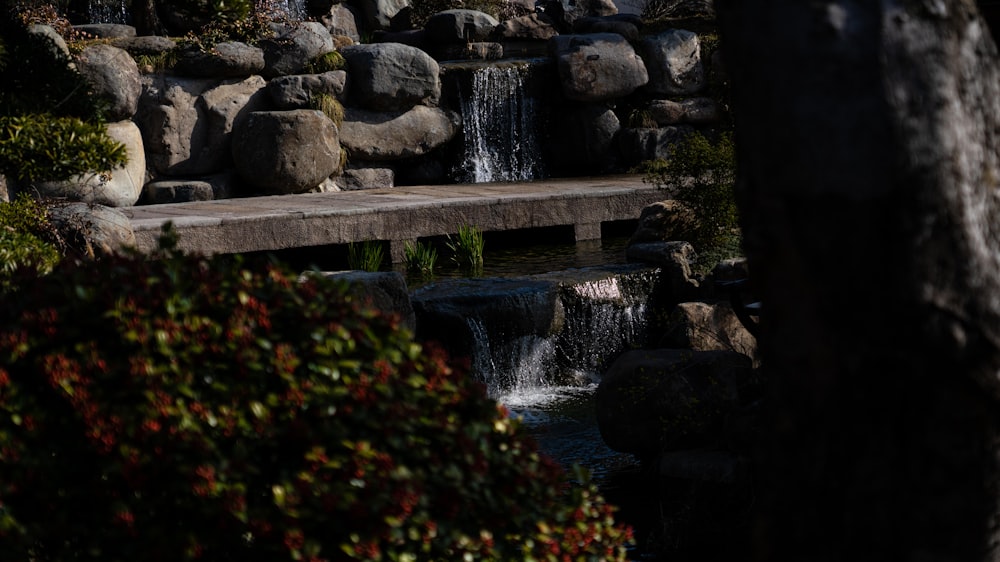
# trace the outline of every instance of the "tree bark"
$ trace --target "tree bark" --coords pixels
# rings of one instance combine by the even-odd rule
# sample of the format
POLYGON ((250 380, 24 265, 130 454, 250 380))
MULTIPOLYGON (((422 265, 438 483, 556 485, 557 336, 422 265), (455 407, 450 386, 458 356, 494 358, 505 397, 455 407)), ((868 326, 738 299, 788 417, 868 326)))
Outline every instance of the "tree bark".
POLYGON ((738 196, 752 281, 764 305, 760 341, 764 369, 773 382, 768 404, 767 438, 760 457, 761 506, 755 532, 755 556, 763 560, 874 560, 967 561, 1000 559, 997 528, 1000 401, 1000 75, 995 44, 971 0, 717 0, 723 47, 732 82, 738 158, 738 196))
POLYGON ((167 32, 158 15, 156 4, 156 0, 133 0, 131 6, 133 21, 138 35, 166 35, 167 32))

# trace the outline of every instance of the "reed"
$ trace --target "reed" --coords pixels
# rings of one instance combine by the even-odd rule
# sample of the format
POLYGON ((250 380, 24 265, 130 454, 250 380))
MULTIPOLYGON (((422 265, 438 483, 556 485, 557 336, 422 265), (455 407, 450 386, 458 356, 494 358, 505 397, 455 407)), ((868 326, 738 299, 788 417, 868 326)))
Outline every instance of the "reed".
POLYGON ((409 274, 418 276, 422 278, 428 278, 433 277, 438 255, 437 251, 433 246, 419 242, 414 243, 408 242, 404 246, 404 262, 406 270, 409 274))
POLYGON ((384 255, 384 251, 382 246, 379 242, 373 241, 366 241, 361 243, 350 243, 348 246, 348 264, 351 269, 372 272, 376 272, 380 270, 384 255))
POLYGON ((451 260, 460 268, 474 274, 481 272, 483 265, 484 238, 483 231, 472 225, 461 225, 454 238, 449 234, 446 244, 451 252, 451 260))

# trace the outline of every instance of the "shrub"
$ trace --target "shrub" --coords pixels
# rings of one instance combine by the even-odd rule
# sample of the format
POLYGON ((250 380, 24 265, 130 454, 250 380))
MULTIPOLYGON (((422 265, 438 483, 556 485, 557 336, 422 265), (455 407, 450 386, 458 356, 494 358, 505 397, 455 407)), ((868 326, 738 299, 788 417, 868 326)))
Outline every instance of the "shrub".
POLYGON ((452 254, 451 259, 458 267, 470 273, 475 274, 481 272, 483 266, 484 238, 482 231, 471 225, 461 225, 454 239, 449 235, 446 244, 452 254))
POLYGON ((731 245, 734 237, 738 237, 738 216, 734 193, 735 181, 735 153, 731 132, 720 135, 714 143, 700 133, 695 133, 674 147, 669 159, 645 163, 645 181, 655 184, 659 188, 669 191, 671 195, 692 209, 698 222, 694 238, 689 241, 701 251, 731 245))
POLYGON ((57 117, 41 114, 13 117, 0 117, 0 173, 15 180, 29 182, 40 180, 64 180, 83 173, 113 169, 125 163, 127 158, 125 146, 109 138, 103 125, 88 123, 73 117, 57 117))
POLYGON ((380 270, 384 255, 384 252, 381 244, 375 241, 366 241, 361 243, 350 243, 348 246, 348 263, 350 268, 353 269, 371 272, 376 272, 380 270))
POLYGON ((8 292, 15 287, 11 280, 17 275, 32 277, 49 273, 61 259, 61 242, 58 234, 48 219, 47 211, 41 203, 21 193, 14 201, 6 203, 0 202, 0 293, 8 292))
POLYGON ((610 508, 588 483, 570 487, 557 467, 539 453, 516 421, 509 418, 462 369, 449 367, 442 352, 418 346, 396 318, 362 306, 339 281, 311 276, 301 283, 279 265, 181 255, 168 248, 155 256, 114 256, 101 263, 63 262, 54 274, 23 288, 19 298, 0 311, 0 560, 146 561, 229 560, 272 562, 296 560, 622 560, 630 532, 614 522, 610 508))

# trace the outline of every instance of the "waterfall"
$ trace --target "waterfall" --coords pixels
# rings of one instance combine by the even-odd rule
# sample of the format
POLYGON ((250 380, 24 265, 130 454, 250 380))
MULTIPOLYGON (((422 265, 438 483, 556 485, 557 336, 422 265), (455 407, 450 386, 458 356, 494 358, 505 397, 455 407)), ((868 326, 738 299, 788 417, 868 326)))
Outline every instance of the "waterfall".
POLYGON ((282 17, 290 21, 301 21, 305 20, 307 15, 306 4, 306 0, 275 0, 273 5, 278 17, 282 17))
POLYGON ((89 0, 88 5, 88 15, 90 23, 128 24, 128 8, 126 0, 89 0))
POLYGON ((539 143, 536 133, 537 124, 536 99, 525 94, 525 81, 531 69, 528 64, 494 64, 474 70, 470 94, 461 96, 461 106, 465 144, 462 181, 473 183, 532 180, 541 177, 544 173, 539 143))

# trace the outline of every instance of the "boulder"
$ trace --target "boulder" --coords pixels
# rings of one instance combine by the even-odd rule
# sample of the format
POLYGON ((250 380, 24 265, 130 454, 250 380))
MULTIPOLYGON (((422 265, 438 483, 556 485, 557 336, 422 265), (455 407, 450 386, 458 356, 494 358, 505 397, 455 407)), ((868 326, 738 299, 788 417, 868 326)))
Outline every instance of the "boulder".
POLYGON ((261 73, 265 67, 264 53, 262 49, 242 42, 229 41, 217 44, 211 49, 207 51, 196 48, 185 49, 180 51, 180 55, 174 67, 174 72, 178 75, 209 78, 241 78, 261 73))
POLYGON ((485 41, 493 32, 499 23, 497 19, 481 11, 469 9, 450 9, 435 14, 430 17, 424 27, 427 33, 428 39, 432 44, 447 44, 485 41))
POLYGON ((416 323, 414 309, 411 302, 408 289, 403 275, 398 272, 382 272, 343 271, 339 272, 323 272, 319 274, 325 277, 346 282, 348 286, 348 294, 353 296, 361 302, 367 302, 376 309, 388 314, 394 314, 398 316, 403 327, 413 333, 416 329, 416 323))
POLYGON ((73 25, 74 30, 95 38, 110 39, 132 38, 137 36, 136 28, 130 25, 110 23, 92 23, 88 24, 73 25))
POLYGON ((459 117, 456 113, 420 105, 404 112, 379 113, 346 107, 344 121, 341 127, 341 141, 352 159, 377 162, 397 160, 423 155, 451 140, 459 130, 459 117))
POLYGON ((678 304, 670 314, 663 342, 665 346, 692 349, 702 351, 717 350, 734 351, 753 359, 757 356, 756 338, 741 323, 728 300, 715 303, 697 302, 685 302, 678 304))
POLYGON ((215 195, 211 182, 199 180, 161 180, 149 182, 144 188, 142 200, 146 204, 161 204, 213 200, 215 195))
POLYGON ((625 38, 612 32, 586 35, 564 35, 553 37, 549 42, 549 51, 556 63, 564 95, 571 100, 590 102, 610 100, 627 96, 648 82, 646 66, 625 38))
POLYGON ((686 241, 666 241, 664 242, 646 242, 629 245, 626 250, 626 255, 629 260, 655 265, 661 267, 661 279, 664 291, 663 296, 672 303, 687 301, 697 298, 701 289, 701 283, 692 272, 691 265, 697 257, 694 247, 686 241))
POLYGON ((690 126, 684 125, 655 128, 627 128, 622 130, 619 136, 619 141, 621 153, 628 156, 632 159, 626 162, 630 165, 635 164, 645 160, 670 159, 675 146, 686 139, 693 130, 690 126))
POLYGON ((694 351, 686 349, 628 350, 614 362, 604 375, 595 394, 598 428, 605 443, 613 450, 634 454, 646 461, 654 459, 664 452, 717 445, 722 439, 726 416, 740 408, 740 390, 755 382, 750 360, 742 354, 730 351, 694 351))
POLYGON ((444 60, 498 60, 503 58, 504 54, 504 48, 501 43, 493 42, 474 42, 472 43, 454 44, 442 45, 435 48, 434 53, 437 58, 444 60))
POLYGON ((333 51, 335 49, 332 37, 327 29, 321 22, 294 22, 278 28, 276 37, 260 41, 260 46, 263 50, 265 62, 265 66, 262 73, 266 78, 301 73, 312 59, 333 51))
POLYGON ((326 115, 318 110, 304 110, 251 112, 234 130, 232 148, 236 172, 249 184, 269 194, 301 193, 315 188, 328 177, 339 170, 341 158, 337 127, 326 115))
POLYGON ((393 26, 393 19, 405 14, 400 13, 406 11, 411 4, 410 0, 361 0, 356 4, 359 6, 363 20, 363 28, 371 30, 380 30, 391 29, 393 26))
POLYGON ((339 187, 345 191, 350 191, 381 188, 389 188, 394 187, 395 182, 393 169, 384 167, 367 167, 355 164, 346 168, 336 182, 339 187))
POLYGON ((559 34, 552 18, 542 13, 533 13, 506 20, 502 22, 495 28, 494 37, 502 41, 546 41, 559 34))
POLYGON ((603 33, 616 33, 621 35, 630 41, 638 40, 642 26, 641 19, 635 17, 620 14, 615 16, 595 17, 585 17, 577 19, 573 25, 573 33, 578 34, 603 33))
POLYGON ((670 199, 649 204, 642 209, 637 226, 628 243, 629 246, 646 242, 679 241, 688 240, 697 227, 696 217, 689 207, 677 200, 670 199))
POLYGON ((571 106, 559 114, 556 120, 556 124, 550 132, 551 141, 549 145, 553 167, 566 175, 598 174, 609 171, 617 166, 619 162, 617 147, 615 140, 621 126, 617 116, 613 110, 602 104, 581 104, 571 106))
POLYGON ((347 73, 341 70, 315 74, 289 75, 271 79, 267 84, 267 90, 275 106, 279 109, 293 109, 306 108, 314 97, 323 94, 328 94, 343 102, 346 96, 346 87, 347 73))
POLYGON ((211 80, 159 75, 143 77, 143 90, 136 119, 142 130, 152 168, 157 174, 170 176, 201 175, 219 172, 231 165, 231 134, 235 122, 249 112, 271 108, 265 91, 266 83, 260 76, 252 76, 245 79, 211 80))
POLYGON ((83 240, 84 251, 91 256, 111 255, 136 246, 136 238, 129 218, 120 210, 93 203, 73 202, 69 203, 57 203, 48 207, 50 219, 63 236, 75 240, 83 240))
POLYGON ((91 87, 94 93, 109 103, 107 119, 113 121, 131 119, 136 112, 142 88, 139 70, 132 56, 126 50, 106 44, 97 44, 86 47, 76 60, 77 69, 91 87))
POLYGON ((700 92, 706 87, 706 77, 700 54, 700 42, 697 34, 688 30, 672 29, 656 35, 644 38, 641 43, 643 53, 649 72, 649 82, 646 88, 650 93, 675 96, 689 96, 700 92))
POLYGON ((697 124, 710 124, 718 122, 722 116, 722 111, 717 103, 713 99, 704 97, 694 97, 677 101, 671 100, 654 100, 649 103, 647 110, 654 121, 660 126, 666 126, 684 123, 697 124))
POLYGON ((42 37, 48 43, 50 51, 56 56, 67 59, 71 56, 68 45, 65 40, 53 27, 43 24, 33 24, 28 27, 29 35, 42 37))
POLYGON ((438 63, 425 52, 417 48, 397 43, 380 43, 349 46, 340 50, 348 65, 351 84, 351 98, 358 107, 375 111, 393 111, 406 110, 416 105, 436 105, 441 95, 440 69, 438 63))
POLYGON ((137 37, 125 38, 118 39, 113 42, 114 45, 125 50, 134 57, 142 55, 153 56, 164 54, 177 48, 177 43, 169 38, 161 36, 141 36, 137 37))
POLYGON ((577 19, 588 17, 611 16, 618 13, 618 9, 613 0, 554 0, 551 4, 556 9, 547 9, 547 13, 557 13, 562 25, 571 30, 574 24, 577 19))
POLYGON ((357 17, 354 11, 349 5, 342 3, 335 3, 323 14, 319 18, 319 20, 333 37, 341 36, 348 37, 355 43, 361 43, 361 38, 357 23, 357 17))
POLYGON ((121 121, 107 124, 108 137, 125 146, 128 161, 124 166, 97 173, 80 175, 65 181, 35 182, 31 187, 32 191, 44 197, 58 198, 113 207, 133 206, 138 200, 145 182, 146 162, 142 136, 138 127, 131 121, 121 121))

